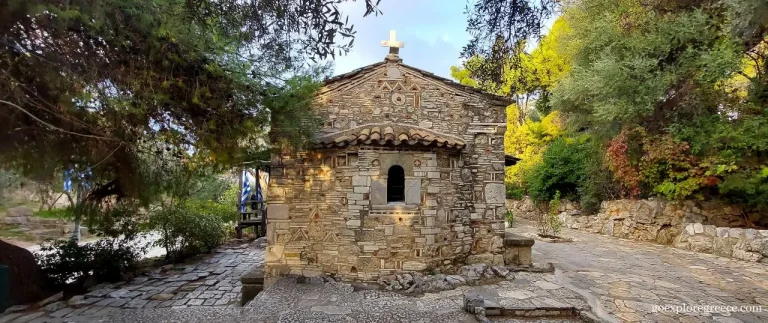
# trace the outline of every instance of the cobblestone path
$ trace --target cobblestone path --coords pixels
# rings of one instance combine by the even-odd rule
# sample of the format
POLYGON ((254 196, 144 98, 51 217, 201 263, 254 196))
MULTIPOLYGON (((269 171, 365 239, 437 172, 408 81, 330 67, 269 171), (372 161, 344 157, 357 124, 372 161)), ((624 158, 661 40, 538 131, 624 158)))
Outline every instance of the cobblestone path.
MULTIPOLYGON (((623 322, 768 322, 768 264, 753 263, 706 254, 690 252, 665 246, 627 240, 566 229, 562 235, 574 238, 574 242, 562 243, 550 243, 537 240, 533 248, 533 258, 535 262, 553 262, 557 270, 557 277, 579 290, 586 292, 592 296, 592 301, 599 304, 608 316, 623 322), (711 308, 691 308, 692 305, 714 306, 711 308), (736 311, 731 312, 721 306, 734 306, 736 311), (664 310, 653 306, 671 306, 664 310), (684 305, 688 308, 671 308, 684 305)), ((533 235, 535 229, 531 222, 523 222, 508 231, 533 235)))
POLYGON ((141 276, 128 283, 98 285, 89 293, 68 302, 59 302, 48 305, 44 310, 30 311, 0 315, 0 323, 11 322, 17 323, 30 322, 59 322, 74 321, 80 318, 88 318, 103 317, 123 309, 144 310, 157 308, 220 307, 234 308, 239 306, 241 284, 240 277, 258 264, 263 263, 263 250, 247 245, 236 247, 222 248, 209 255, 203 255, 195 263, 178 264, 164 270, 159 269, 146 276, 141 276))

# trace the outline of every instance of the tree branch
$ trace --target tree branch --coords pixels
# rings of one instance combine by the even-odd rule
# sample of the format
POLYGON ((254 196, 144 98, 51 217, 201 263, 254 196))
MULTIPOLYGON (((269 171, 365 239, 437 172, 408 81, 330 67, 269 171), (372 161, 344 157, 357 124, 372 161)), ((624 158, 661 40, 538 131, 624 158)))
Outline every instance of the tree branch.
POLYGON ((50 124, 39 118, 23 108, 13 103, 4 100, 0 100, 0 103, 4 103, 18 109, 37 121, 41 123, 50 129, 69 134, 79 136, 90 138, 107 140, 110 141, 118 141, 117 139, 98 136, 73 132, 65 130, 50 124))

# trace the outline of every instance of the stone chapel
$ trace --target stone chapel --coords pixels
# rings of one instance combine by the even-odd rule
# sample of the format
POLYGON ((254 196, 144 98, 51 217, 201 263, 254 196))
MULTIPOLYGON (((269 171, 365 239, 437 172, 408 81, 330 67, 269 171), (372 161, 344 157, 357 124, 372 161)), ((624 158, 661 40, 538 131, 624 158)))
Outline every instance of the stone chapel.
POLYGON ((272 156, 270 180, 268 189, 266 277, 293 274, 311 277, 322 273, 336 275, 348 280, 371 281, 391 273, 439 270, 448 272, 468 263, 502 264, 505 205, 505 159, 503 142, 506 125, 505 107, 511 103, 508 99, 465 86, 405 64, 398 55, 402 45, 391 31, 389 40, 381 43, 391 49, 383 61, 328 79, 316 97, 315 110, 325 121, 312 146, 299 151, 286 151, 272 156))

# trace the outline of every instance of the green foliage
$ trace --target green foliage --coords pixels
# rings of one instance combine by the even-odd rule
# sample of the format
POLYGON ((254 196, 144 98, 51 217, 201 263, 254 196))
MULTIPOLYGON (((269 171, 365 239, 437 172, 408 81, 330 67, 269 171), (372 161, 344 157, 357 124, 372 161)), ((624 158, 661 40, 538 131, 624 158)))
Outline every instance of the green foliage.
POLYGON ((238 220, 239 214, 236 203, 222 203, 212 200, 187 200, 184 205, 188 208, 192 214, 198 214, 215 217, 223 223, 230 222, 235 222, 238 220))
POLYGON ((537 222, 539 234, 543 236, 558 236, 561 231, 564 224, 562 222, 559 217, 559 213, 561 195, 558 190, 554 195, 552 200, 548 202, 548 211, 541 215, 537 222))
POLYGON ((741 49, 722 23, 713 17, 714 13, 702 8, 687 8, 668 13, 662 11, 650 10, 639 1, 586 0, 578 2, 566 9, 565 18, 573 29, 569 40, 578 48, 573 56, 573 71, 553 89, 553 105, 563 110, 587 115, 597 122, 605 123, 618 122, 639 122, 651 117, 663 122, 663 118, 684 118, 707 111, 716 111, 719 102, 711 99, 721 94, 716 85, 722 79, 737 72, 741 49), (674 112, 664 108, 670 105, 676 106, 674 112), (667 94, 676 90, 675 96, 667 94))
POLYGON ((530 53, 524 52, 525 44, 521 43, 516 46, 512 57, 507 57, 500 78, 496 81, 483 77, 486 65, 486 58, 474 56, 464 62, 462 67, 451 67, 451 76, 460 83, 480 88, 500 95, 516 97, 517 103, 507 107, 507 129, 505 135, 505 153, 522 159, 517 165, 505 168, 508 197, 516 197, 526 193, 527 185, 526 181, 532 171, 541 161, 541 156, 549 142, 562 135, 564 131, 564 119, 561 113, 557 111, 550 112, 551 108, 547 101, 550 88, 560 80, 570 69, 570 60, 561 41, 570 30, 564 19, 557 19, 547 37, 543 38, 538 47, 530 53), (536 103, 537 111, 532 109, 532 101, 539 97, 536 103))
POLYGON ((704 116, 685 122, 676 123, 670 126, 669 130, 676 140, 686 142, 690 145, 691 153, 704 156, 714 156, 723 161, 734 161, 744 166, 755 162, 758 157, 768 151, 768 106, 763 106, 759 114, 746 115, 742 114, 737 119, 729 116, 714 115, 704 116))
POLYGON ((506 182, 508 183, 505 183, 506 194, 505 194, 507 199, 513 199, 518 200, 522 199, 525 194, 525 189, 522 187, 506 182))
POLYGON ((166 249, 166 258, 179 260, 198 253, 211 251, 222 243, 226 235, 225 223, 223 219, 224 213, 217 207, 212 207, 210 203, 186 202, 179 205, 160 207, 149 216, 149 228, 160 233, 160 237, 155 244, 166 249))
POLYGON ((600 208, 602 201, 618 198, 618 191, 609 171, 602 162, 600 155, 603 151, 598 142, 592 141, 588 147, 590 151, 588 154, 594 154, 590 161, 585 167, 585 175, 578 188, 581 211, 585 214, 597 214, 600 208))
POLYGON ((513 34, 502 33, 527 26, 497 24, 505 19, 527 15, 512 15, 508 10, 532 3, 503 3, 499 1, 481 1, 470 15, 475 24, 469 29, 478 32, 464 53, 476 53, 451 74, 462 82, 504 95, 517 95, 518 104, 508 116, 508 131, 505 137, 505 152, 524 159, 518 165, 508 168, 506 179, 510 196, 526 192, 539 202, 550 201, 558 190, 568 199, 578 198, 585 212, 596 213, 602 200, 608 198, 662 196, 669 199, 724 199, 750 207, 768 208, 762 171, 768 166, 768 10, 768 3, 758 0, 677 1, 601 0, 561 2, 563 15, 531 54, 520 50, 525 44, 513 34), (539 136, 545 122, 553 113, 559 113, 564 125, 552 136, 539 136), (518 100, 536 96, 536 108, 544 118, 537 124, 529 113, 528 104, 518 100), (493 18, 486 24, 479 22, 478 17, 493 18))
POLYGON ((460 67, 455 66, 451 66, 450 71, 451 77, 461 84, 474 87, 479 87, 478 82, 472 79, 470 70, 460 67))
POLYGON ((141 225, 146 220, 144 214, 145 212, 141 205, 129 200, 122 200, 111 203, 85 203, 81 206, 83 209, 83 218, 86 225, 93 234, 104 237, 117 238, 121 237, 128 240, 133 240, 143 231, 141 225))
POLYGON ((187 195, 190 199, 201 200, 218 200, 225 194, 232 184, 232 180, 229 179, 222 176, 212 175, 205 176, 201 176, 193 185, 195 185, 189 189, 189 193, 187 195))
MULTIPOLYGON (((469 43, 464 47, 461 54, 462 58, 484 57, 483 63, 475 69, 476 78, 485 81, 499 83, 505 74, 504 68, 508 63, 509 53, 514 53, 526 40, 538 38, 545 21, 554 13, 558 5, 557 1, 544 0, 509 1, 503 0, 481 0, 472 2, 466 9, 468 17, 467 30, 471 36, 469 43)), ((518 67, 516 60, 512 60, 514 69, 518 67)))
POLYGON ((602 163, 602 150, 598 142, 587 135, 575 138, 560 138, 555 140, 548 146, 543 154, 541 163, 536 166, 527 181, 528 194, 536 201, 543 202, 551 200, 557 195, 568 199, 581 201, 584 212, 589 214, 597 212, 602 201, 607 197, 612 196, 613 187, 602 163))
POLYGON ((519 187, 524 193, 527 186, 527 180, 537 165, 541 163, 542 155, 551 141, 563 135, 564 127, 561 114, 557 111, 551 113, 543 118, 539 121, 534 121, 530 119, 526 119, 524 123, 518 124, 516 120, 516 115, 519 110, 514 106, 508 107, 507 130, 505 134, 505 153, 512 155, 521 159, 516 165, 506 168, 505 181, 514 187, 519 187))
POLYGON ((37 217, 53 219, 63 219, 67 220, 72 218, 72 208, 58 208, 60 209, 43 210, 34 212, 34 216, 37 217))
POLYGON ((505 215, 505 220, 507 223, 509 227, 513 227, 515 218, 513 213, 512 210, 508 209, 507 208, 505 215))
POLYGON ((753 170, 737 173, 725 175, 723 183, 718 186, 719 192, 727 199, 740 204, 757 208, 763 211, 768 210, 768 179, 768 167, 764 166, 758 170, 753 170))
POLYGON ((95 242, 79 245, 71 240, 59 240, 43 244, 39 252, 35 255, 45 275, 56 285, 63 285, 72 282, 79 284, 83 283, 86 277, 94 277, 97 282, 116 282, 120 280, 123 274, 130 273, 136 270, 137 262, 144 251, 126 240, 110 239, 103 239, 95 242))
POLYGON ((570 28, 564 19, 556 19, 548 35, 543 38, 535 50, 529 53, 525 51, 526 43, 522 42, 516 44, 509 53, 498 59, 505 62, 498 72, 493 70, 492 74, 499 74, 498 79, 489 77, 487 68, 497 64, 481 56, 473 56, 466 60, 461 67, 451 66, 451 76, 459 82, 463 84, 479 88, 500 95, 514 98, 519 109, 517 122, 522 125, 534 112, 532 103, 537 97, 545 99, 541 102, 536 101, 535 106, 542 109, 538 111, 541 115, 547 115, 552 111, 549 102, 549 91, 570 69, 571 63, 567 50, 563 44, 563 38, 570 32, 570 28))
MULTIPOLYGON (((246 160, 261 160, 275 144, 301 145, 318 125, 309 108, 322 79, 330 73, 327 65, 308 69, 307 61, 330 59, 350 49, 355 32, 339 10, 340 0, 320 0, 307 7, 302 1, 248 1, 226 0, 209 1, 79 0, 61 2, 48 0, 11 0, 0 2, 0 84, 0 136, 0 167, 12 169, 27 177, 46 182, 59 178, 62 170, 77 165, 82 168, 92 167, 94 189, 86 196, 90 204, 136 198, 144 207, 164 196, 167 180, 161 175, 178 164, 209 165, 226 168, 246 160)), ((373 0, 365 0, 365 15, 379 13, 373 0)))
POLYGON ((557 236, 561 231, 564 224, 562 222, 559 218, 559 210, 561 202, 560 200, 561 196, 559 191, 553 196, 553 200, 549 202, 549 210, 548 214, 549 218, 549 226, 553 235, 557 236))
POLYGON ((543 155, 541 164, 537 165, 528 179, 528 192, 535 201, 549 201, 557 194, 561 194, 566 199, 577 199, 580 193, 579 189, 588 178, 586 170, 589 164, 599 160, 599 155, 596 156, 595 152, 590 142, 584 139, 573 139, 559 138, 550 143, 543 155))

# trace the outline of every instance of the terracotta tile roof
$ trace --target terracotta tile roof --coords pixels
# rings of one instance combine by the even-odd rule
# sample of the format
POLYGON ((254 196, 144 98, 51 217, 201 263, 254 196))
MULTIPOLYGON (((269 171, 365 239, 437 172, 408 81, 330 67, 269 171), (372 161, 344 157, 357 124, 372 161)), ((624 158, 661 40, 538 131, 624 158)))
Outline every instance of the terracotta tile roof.
POLYGON ((315 140, 319 147, 331 148, 332 147, 342 147, 356 145, 368 145, 391 146, 408 145, 412 146, 433 147, 442 147, 452 149, 462 149, 467 145, 462 139, 450 135, 440 134, 433 131, 416 126, 399 124, 369 124, 350 129, 337 132, 316 137, 315 140))

